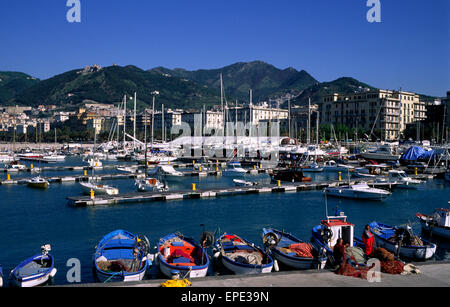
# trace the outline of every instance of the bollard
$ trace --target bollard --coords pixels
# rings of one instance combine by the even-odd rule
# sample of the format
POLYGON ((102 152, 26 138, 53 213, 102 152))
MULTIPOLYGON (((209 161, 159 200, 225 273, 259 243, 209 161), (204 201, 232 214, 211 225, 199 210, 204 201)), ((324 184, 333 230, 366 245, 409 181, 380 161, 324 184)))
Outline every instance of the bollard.
POLYGON ((277 186, 280 187, 281 187, 281 181, 279 180, 277 180, 277 186))
POLYGON ((199 166, 199 172, 203 171, 202 170, 201 166, 199 166))
POLYGON ((414 173, 417 177, 418 174, 418 170, 416 166, 414 169, 414 173))
POLYGON ((90 197, 92 201, 95 197, 95 193, 93 189, 91 189, 90 192, 90 197))
POLYGON ((87 176, 87 170, 84 170, 84 176, 87 176))
POLYGON ((195 191, 196 189, 196 184, 194 183, 192 183, 192 191, 195 191))
POLYGON ((256 170, 256 165, 254 165, 253 169, 256 170))
POLYGON ((11 175, 9 174, 7 174, 7 179, 8 181, 11 180, 11 175))
POLYGON ((30 169, 33 169, 34 165, 33 167, 33 164, 30 164, 30 169))
POLYGON ((216 171, 218 174, 219 170, 218 166, 216 166, 216 167, 216 171))
POLYGON ((170 161, 168 161, 168 165, 170 165, 170 161))
POLYGON ((338 181, 341 181, 341 174, 343 173, 339 172, 338 173, 338 181))
POLYGON ((262 163, 260 163, 259 168, 262 169, 262 163))

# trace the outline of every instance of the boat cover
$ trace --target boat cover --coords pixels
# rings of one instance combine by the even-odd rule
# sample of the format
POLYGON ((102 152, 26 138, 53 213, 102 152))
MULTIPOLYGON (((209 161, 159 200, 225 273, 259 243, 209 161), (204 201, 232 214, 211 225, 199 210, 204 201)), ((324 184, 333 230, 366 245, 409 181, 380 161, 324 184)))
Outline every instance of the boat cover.
POLYGON ((400 159, 402 160, 411 161, 415 161, 420 159, 425 160, 432 158, 436 155, 434 150, 427 151, 421 147, 417 146, 412 146, 402 155, 400 159))

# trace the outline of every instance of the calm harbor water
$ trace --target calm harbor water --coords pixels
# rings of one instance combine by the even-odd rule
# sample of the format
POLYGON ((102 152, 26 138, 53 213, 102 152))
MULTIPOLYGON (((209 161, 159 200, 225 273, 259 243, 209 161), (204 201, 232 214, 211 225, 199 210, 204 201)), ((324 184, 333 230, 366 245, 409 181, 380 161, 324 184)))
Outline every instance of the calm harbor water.
MULTIPOLYGON (((152 247, 156 245, 159 238, 169 233, 177 231, 198 239, 203 230, 202 223, 206 230, 213 232, 218 227, 224 232, 235 233, 261 245, 261 228, 270 226, 291 232, 306 241, 310 240, 312 227, 325 217, 325 199, 321 191, 309 191, 294 193, 247 195, 206 199, 115 205, 80 208, 74 208, 67 205, 66 196, 81 195, 81 189, 78 183, 54 183, 46 190, 33 190, 24 185, 0 186, 0 234, 0 261, 5 275, 25 258, 40 252, 40 245, 51 243, 58 271, 55 278, 54 284, 67 284, 66 275, 70 267, 65 266, 69 258, 78 258, 81 263, 81 283, 94 282, 92 271, 92 255, 95 246, 102 236, 115 229, 125 229, 133 233, 146 235, 150 240, 152 247)), ((335 199, 329 198, 327 202, 330 214, 334 213, 334 209, 337 205, 348 216, 348 220, 356 225, 355 233, 359 237, 365 224, 374 221, 395 225, 411 222, 414 230, 420 233, 420 226, 415 219, 416 212, 431 213, 437 207, 447 207, 450 200, 450 185, 442 180, 430 180, 421 186, 419 190, 395 190, 390 198, 383 202, 373 202, 335 199)), ((232 185, 232 177, 188 177, 176 182, 169 182, 170 189, 190 189, 193 182, 200 188, 227 187, 232 185)), ((105 183, 117 186, 121 193, 135 191, 134 180, 112 180, 105 183)), ((450 260, 450 243, 438 242, 438 253, 433 261, 450 260)), ((45 176, 81 175, 83 171, 54 171, 41 174, 45 176)), ((267 183, 271 180, 266 174, 246 175, 247 180, 267 183)), ((336 179, 336 173, 311 174, 314 180, 336 179)), ((70 157, 61 165, 82 165, 81 158, 70 157)), ((13 178, 31 176, 28 174, 16 174, 13 178)), ((95 173, 114 173, 110 170, 95 173)), ((53 166, 59 164, 42 164, 42 166, 53 166)), ((6 172, 0 175, 6 177, 6 172)))

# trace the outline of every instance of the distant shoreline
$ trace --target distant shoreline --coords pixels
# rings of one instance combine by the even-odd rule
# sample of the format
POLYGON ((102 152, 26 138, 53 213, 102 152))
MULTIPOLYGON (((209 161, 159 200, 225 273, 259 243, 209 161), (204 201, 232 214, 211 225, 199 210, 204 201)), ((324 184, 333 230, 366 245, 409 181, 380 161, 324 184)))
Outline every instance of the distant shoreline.
POLYGON ((59 143, 55 144, 54 142, 50 143, 28 143, 30 142, 24 143, 17 143, 17 141, 14 145, 11 143, 2 143, 4 142, 0 143, 0 151, 11 150, 14 146, 15 150, 17 150, 29 148, 42 148, 40 149, 49 148, 54 148, 58 149, 71 144, 75 145, 76 144, 80 145, 83 148, 89 148, 93 147, 94 144, 86 143, 85 144, 81 143, 59 143))

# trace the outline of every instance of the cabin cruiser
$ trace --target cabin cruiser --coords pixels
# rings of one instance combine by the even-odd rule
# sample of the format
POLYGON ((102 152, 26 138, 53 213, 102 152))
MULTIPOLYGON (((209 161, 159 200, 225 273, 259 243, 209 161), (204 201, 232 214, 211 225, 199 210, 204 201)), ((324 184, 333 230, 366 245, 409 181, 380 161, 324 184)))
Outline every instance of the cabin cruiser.
POLYGON ((45 179, 39 176, 35 177, 34 177, 28 180, 27 179, 27 184, 29 187, 36 188, 44 189, 48 188, 49 184, 49 182, 45 179))
POLYGON ((93 158, 89 158, 87 162, 88 162, 89 167, 97 169, 100 168, 102 168, 103 164, 102 163, 99 159, 98 157, 94 156, 93 158))
POLYGON ((388 172, 389 176, 389 180, 392 182, 397 182, 397 187, 407 189, 416 189, 422 182, 422 181, 414 179, 406 175, 407 174, 403 171, 395 170, 391 170, 388 172))
POLYGON ((96 194, 119 195, 119 191, 117 188, 107 185, 100 184, 93 182, 80 182, 84 194, 90 195, 91 191, 92 191, 96 194))
POLYGON ((272 180, 274 181, 281 180, 279 181, 292 182, 299 182, 310 181, 313 179, 310 177, 304 177, 303 170, 303 168, 294 166, 292 167, 280 169, 275 169, 271 171, 270 175, 272 180))
POLYGON ((324 189, 324 193, 328 196, 338 197, 343 198, 362 199, 367 200, 384 200, 392 194, 390 192, 383 189, 369 187, 367 183, 363 182, 364 183, 360 183, 353 185, 342 186, 334 187, 328 187, 324 189))
POLYGON ((134 182, 140 192, 160 191, 164 191, 168 190, 168 187, 155 178, 146 178, 142 179, 138 179, 134 182))
POLYGON ((6 168, 8 172, 18 172, 20 170, 25 170, 26 168, 26 166, 22 164, 18 161, 12 161, 10 164, 6 165, 6 168))
POLYGON ((401 155, 395 153, 394 149, 388 144, 386 144, 381 146, 374 150, 368 151, 365 152, 361 154, 362 157, 367 160, 389 161, 395 160, 393 161, 395 161, 400 159, 401 155))
POLYGON ((174 169, 174 167, 170 165, 158 165, 158 166, 148 171, 148 175, 153 176, 159 175, 169 179, 172 178, 179 178, 184 177, 184 174, 174 169))
POLYGON ((242 167, 239 161, 232 161, 227 163, 227 169, 223 171, 223 174, 234 175, 244 175, 247 171, 244 169, 242 167))
POLYGON ((323 168, 324 171, 335 171, 340 172, 349 171, 353 171, 354 169, 354 167, 345 164, 337 163, 337 162, 333 160, 328 160, 330 161, 325 162, 322 168, 323 168))

